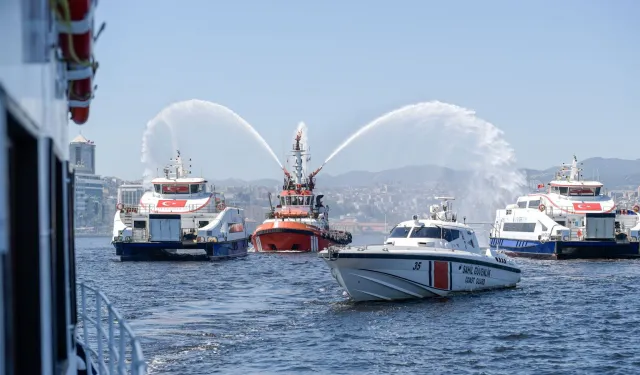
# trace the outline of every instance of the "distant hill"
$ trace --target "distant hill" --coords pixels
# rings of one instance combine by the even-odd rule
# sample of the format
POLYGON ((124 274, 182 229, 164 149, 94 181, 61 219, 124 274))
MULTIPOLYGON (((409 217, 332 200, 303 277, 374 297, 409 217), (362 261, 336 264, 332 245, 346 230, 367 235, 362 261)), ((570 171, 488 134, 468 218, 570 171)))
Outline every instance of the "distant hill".
MULTIPOLYGON (((447 181, 452 183, 461 182, 468 177, 465 171, 432 165, 413 165, 404 167, 375 172, 363 171, 356 171, 335 175, 320 173, 317 179, 319 187, 363 186, 371 186, 383 183, 404 183, 408 184, 425 183, 432 183, 447 181)), ((637 188, 640 184, 640 159, 632 160, 596 157, 584 160, 581 166, 583 170, 583 177, 588 180, 595 178, 600 180, 608 189, 627 188, 637 188)), ((282 179, 264 179, 248 181, 237 179, 227 179, 223 180, 209 180, 220 186, 278 186, 282 183, 282 179)), ((543 170, 521 169, 531 180, 538 180, 545 183, 551 180, 560 167, 560 165, 543 170)))

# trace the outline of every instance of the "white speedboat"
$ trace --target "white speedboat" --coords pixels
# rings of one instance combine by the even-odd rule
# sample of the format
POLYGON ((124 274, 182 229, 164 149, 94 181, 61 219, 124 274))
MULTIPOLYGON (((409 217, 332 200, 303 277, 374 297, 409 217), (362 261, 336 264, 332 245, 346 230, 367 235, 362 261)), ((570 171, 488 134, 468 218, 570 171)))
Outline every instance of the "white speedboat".
POLYGON ((332 247, 319 253, 319 257, 323 259, 331 269, 332 274, 341 286, 345 288, 354 301, 397 300, 445 296, 451 293, 514 287, 521 279, 521 270, 511 259, 504 255, 480 247, 474 231, 466 224, 457 222, 456 215, 451 210, 451 197, 440 197, 442 204, 430 206, 430 218, 420 220, 416 214, 412 220, 403 222, 394 227, 384 245, 372 245, 360 247, 332 247))

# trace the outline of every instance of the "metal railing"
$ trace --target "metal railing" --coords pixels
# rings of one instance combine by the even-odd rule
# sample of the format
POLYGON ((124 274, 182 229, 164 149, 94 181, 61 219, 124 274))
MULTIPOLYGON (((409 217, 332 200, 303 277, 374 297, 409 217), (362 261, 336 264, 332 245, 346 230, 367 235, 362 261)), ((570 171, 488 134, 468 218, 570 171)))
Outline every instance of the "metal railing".
POLYGON ((222 212, 216 205, 208 204, 204 206, 201 204, 189 204, 184 206, 166 207, 158 207, 154 205, 125 205, 121 211, 123 215, 130 214, 169 213, 192 213, 196 214, 205 213, 217 213, 222 212))
POLYGON ((78 286, 81 294, 77 341, 84 349, 86 356, 86 367, 89 371, 94 363, 99 375, 125 374, 136 375, 146 375, 146 365, 139 340, 135 335, 129 325, 102 292, 81 282, 78 286))

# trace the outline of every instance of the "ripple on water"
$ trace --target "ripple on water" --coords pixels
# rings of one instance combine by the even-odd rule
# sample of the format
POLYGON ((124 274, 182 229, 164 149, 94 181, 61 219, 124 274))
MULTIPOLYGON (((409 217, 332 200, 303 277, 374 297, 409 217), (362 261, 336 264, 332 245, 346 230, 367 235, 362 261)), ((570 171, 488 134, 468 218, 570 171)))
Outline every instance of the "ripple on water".
POLYGON ((640 261, 538 261, 522 259, 523 279, 517 288, 421 301, 354 304, 347 299, 320 259, 311 254, 251 254, 244 259, 221 262, 116 262, 108 238, 79 238, 77 253, 78 277, 100 286, 127 318, 142 340, 151 373, 180 374, 240 373, 247 374, 295 373, 368 374, 406 373, 443 374, 624 374, 640 372, 640 319, 637 293, 640 282, 640 261))

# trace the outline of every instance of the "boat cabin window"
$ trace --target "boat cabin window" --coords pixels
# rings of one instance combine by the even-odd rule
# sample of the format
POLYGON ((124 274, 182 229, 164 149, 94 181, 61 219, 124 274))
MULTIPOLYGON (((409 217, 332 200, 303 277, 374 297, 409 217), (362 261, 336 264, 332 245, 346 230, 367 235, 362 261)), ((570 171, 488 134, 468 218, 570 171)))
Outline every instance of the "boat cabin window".
POLYGON ((390 238, 407 238, 408 234, 411 229, 411 227, 394 227, 391 231, 389 237, 390 238))
POLYGON ((190 191, 192 194, 196 194, 201 193, 205 191, 205 185, 203 184, 191 184, 190 187, 190 191))
POLYGON ((526 208, 527 202, 528 201, 520 201, 518 202, 517 203, 518 207, 521 208, 526 208))
POLYGON ((530 208, 534 208, 537 209, 540 205, 541 201, 539 200, 533 200, 529 201, 528 207, 530 208))
POLYGON ((598 186, 597 188, 591 187, 577 187, 575 188, 569 188, 569 196, 589 196, 600 195, 600 189, 598 186))
POLYGON ((189 188, 189 184, 163 184, 162 187, 162 193, 165 194, 189 194, 190 190, 189 188))
POLYGON ((307 206, 311 204, 311 196, 293 195, 291 196, 281 197, 281 204, 284 205, 307 205, 307 206))
POLYGON ((536 223, 504 223, 503 226, 503 231, 514 232, 534 232, 535 230, 536 223))
POLYGON ((453 241, 459 238, 460 234, 459 230, 448 228, 443 228, 443 239, 449 242, 453 241))
POLYGON ((436 227, 429 227, 423 226, 425 227, 415 227, 410 236, 412 238, 431 238, 440 239, 442 235, 441 229, 436 227))

